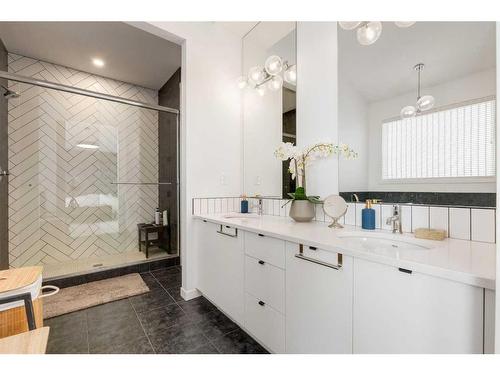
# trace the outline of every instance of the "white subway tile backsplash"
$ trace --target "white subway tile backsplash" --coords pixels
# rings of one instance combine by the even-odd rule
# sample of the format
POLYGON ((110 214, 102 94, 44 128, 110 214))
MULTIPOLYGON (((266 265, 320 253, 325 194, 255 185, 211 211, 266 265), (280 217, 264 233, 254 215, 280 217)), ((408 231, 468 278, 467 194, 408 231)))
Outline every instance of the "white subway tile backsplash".
MULTIPOLYGON (((262 205, 263 209, 263 213, 266 215, 272 215, 272 207, 273 201, 271 200, 263 200, 262 205)), ((253 202, 252 200, 252 212, 257 212, 257 206, 254 206, 259 203, 257 202, 253 202)))
MULTIPOLYGON (((420 227, 447 230, 448 236, 453 238, 495 243, 496 239, 495 232, 495 218, 496 208, 467 208, 449 207, 401 205, 401 217, 403 232, 411 232, 420 227)), ((192 204, 193 214, 208 214, 234 212, 240 212, 240 197, 221 198, 194 198, 192 204)), ((289 216, 290 202, 283 207, 287 200, 263 198, 263 205, 264 215, 289 216)), ((341 223, 351 225, 362 226, 361 212, 365 205, 364 201, 357 203, 348 203, 348 209, 341 223)), ((393 209, 393 204, 377 204, 373 205, 376 214, 376 228, 390 230, 391 226, 386 224, 386 219, 392 215, 393 209)), ((330 218, 325 214, 321 205, 316 205, 316 215, 315 220, 322 222, 330 222, 330 218)), ((257 200, 249 198, 249 208, 251 212, 257 212, 257 200)))
POLYGON ((331 219, 325 215, 322 205, 318 204, 316 205, 315 206, 315 220, 318 221, 327 221, 331 219))
POLYGON ((429 227, 432 229, 436 229, 445 230, 448 234, 448 211, 449 211, 448 207, 430 207, 430 223, 429 227))
POLYGON ((411 223, 412 232, 419 228, 429 228, 429 207, 427 206, 412 206, 411 209, 411 217, 412 225, 411 223))
POLYGON ((355 218, 356 222, 356 226, 362 226, 362 209, 364 208, 365 204, 363 203, 356 203, 356 213, 355 218))
POLYGON ((450 207, 449 212, 449 237, 459 239, 470 240, 470 230, 471 226, 470 224, 471 210, 468 208, 460 208, 450 207))
POLYGON ((203 199, 201 200, 200 201, 200 213, 208 213, 208 200, 203 199))
POLYGON ((356 207, 355 203, 348 203, 348 208, 346 214, 344 218, 344 223, 347 225, 356 225, 356 207))
POLYGON ((273 204, 272 211, 272 215, 280 216, 280 200, 272 200, 273 204))
POLYGON ((476 241, 495 243, 495 210, 491 209, 471 209, 471 240, 476 241))
POLYGON ((402 228, 403 232, 408 232, 408 233, 412 231, 412 207, 410 206, 401 206, 401 220, 402 228))
POLYGON ((285 216, 289 216, 291 204, 291 203, 290 201, 287 205, 286 203, 285 210, 285 216))
POLYGON ((221 212, 224 213, 229 212, 229 208, 228 206, 229 200, 227 199, 221 199, 221 203, 220 208, 221 206, 221 212))
POLYGON ((280 202, 280 216, 287 216, 286 211, 286 206, 284 205, 286 205, 288 201, 286 200, 282 200, 278 201, 280 202))
POLYGON ((376 229, 380 229, 381 227, 381 205, 379 204, 375 204, 371 207, 375 210, 375 221, 376 229))
POLYGON ((388 218, 392 216, 393 216, 393 205, 386 204, 382 204, 381 207, 381 228, 384 229, 389 230, 393 229, 391 224, 386 224, 388 218))

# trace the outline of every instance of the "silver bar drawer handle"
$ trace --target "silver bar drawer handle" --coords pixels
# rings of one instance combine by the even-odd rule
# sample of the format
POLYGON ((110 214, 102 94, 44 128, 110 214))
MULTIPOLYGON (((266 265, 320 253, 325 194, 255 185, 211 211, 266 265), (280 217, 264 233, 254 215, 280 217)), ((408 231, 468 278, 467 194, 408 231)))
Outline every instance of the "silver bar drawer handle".
POLYGON ((342 254, 338 253, 337 255, 338 257, 338 264, 333 264, 319 260, 303 255, 303 246, 301 243, 299 246, 299 254, 296 254, 295 257, 300 259, 320 265, 337 270, 340 270, 342 267, 342 254))
POLYGON ((261 306, 265 306, 265 302, 261 301, 260 301, 257 303, 261 306))
MULTIPOLYGON (((223 225, 220 225, 220 229, 216 232, 218 233, 226 236, 233 237, 237 237, 238 235, 238 230, 239 229, 235 228, 235 232, 234 234, 226 233, 223 230, 223 225)), ((226 228, 230 228, 232 227, 226 226, 226 228)))

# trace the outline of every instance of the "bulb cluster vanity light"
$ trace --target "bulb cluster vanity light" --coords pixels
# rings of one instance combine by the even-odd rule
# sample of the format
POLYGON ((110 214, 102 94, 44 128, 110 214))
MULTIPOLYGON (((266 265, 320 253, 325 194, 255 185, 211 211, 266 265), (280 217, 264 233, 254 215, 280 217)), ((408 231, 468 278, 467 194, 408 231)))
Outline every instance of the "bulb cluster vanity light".
MULTIPOLYGON (((339 23, 340 27, 345 30, 352 30, 357 29, 357 38, 358 42, 362 45, 370 45, 376 42, 379 38, 382 32, 382 23, 378 21, 344 21, 339 23)), ((401 28, 406 28, 411 26, 416 23, 412 21, 399 21, 394 24, 401 28)))
POLYGON ((272 55, 266 59, 264 66, 255 66, 250 68, 247 76, 242 76, 238 78, 238 87, 242 89, 249 87, 256 90, 259 95, 263 96, 267 89, 271 91, 277 91, 281 89, 284 81, 295 86, 297 80, 296 65, 294 64, 290 64, 277 55, 272 55))
POLYGON ((406 106, 401 109, 400 115, 402 119, 414 117, 421 112, 429 110, 433 108, 435 101, 434 97, 431 95, 427 95, 421 96, 421 72, 424 68, 424 63, 419 63, 414 66, 414 70, 416 70, 418 74, 417 93, 417 100, 415 106, 411 105, 406 106))

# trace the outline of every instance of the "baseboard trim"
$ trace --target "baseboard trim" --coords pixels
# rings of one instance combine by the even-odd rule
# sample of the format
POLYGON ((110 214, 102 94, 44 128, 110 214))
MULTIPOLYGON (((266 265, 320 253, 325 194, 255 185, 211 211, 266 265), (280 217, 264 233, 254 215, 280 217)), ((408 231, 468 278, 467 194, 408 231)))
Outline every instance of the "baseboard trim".
POLYGON ((202 295, 200 291, 197 289, 193 289, 187 290, 182 287, 181 286, 180 294, 183 299, 187 301, 198 297, 202 295))

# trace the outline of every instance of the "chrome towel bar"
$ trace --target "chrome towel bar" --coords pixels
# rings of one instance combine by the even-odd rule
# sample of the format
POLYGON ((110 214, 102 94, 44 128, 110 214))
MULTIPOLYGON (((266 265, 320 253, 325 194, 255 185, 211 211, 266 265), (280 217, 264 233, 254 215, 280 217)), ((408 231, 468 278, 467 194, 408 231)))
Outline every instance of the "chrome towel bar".
POLYGON ((337 264, 333 264, 319 260, 303 255, 303 246, 301 243, 299 246, 299 254, 294 255, 297 258, 323 266, 337 270, 340 270, 342 267, 342 254, 340 253, 337 254, 338 259, 338 263, 337 264))

